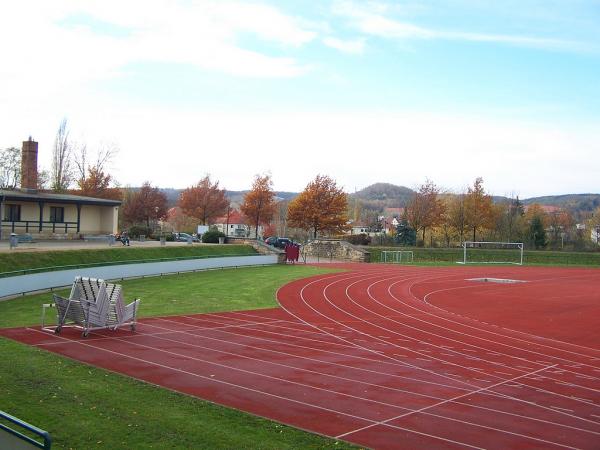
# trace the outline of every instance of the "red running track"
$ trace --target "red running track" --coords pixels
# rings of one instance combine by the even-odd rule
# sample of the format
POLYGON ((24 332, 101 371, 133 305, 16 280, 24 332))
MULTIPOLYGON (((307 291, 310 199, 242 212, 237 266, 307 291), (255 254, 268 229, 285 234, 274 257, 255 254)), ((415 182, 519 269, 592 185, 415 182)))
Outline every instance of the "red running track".
POLYGON ((514 267, 482 267, 428 268, 369 265, 345 265, 349 271, 296 281, 281 288, 277 295, 282 308, 263 310, 142 319, 137 331, 99 332, 83 340, 75 330, 64 330, 60 337, 32 328, 0 330, 0 334, 88 363, 317 433, 374 448, 389 449, 440 448, 532 449, 569 448, 600 449, 600 274, 599 270, 514 267), (521 284, 469 281, 481 277, 520 280, 521 284))

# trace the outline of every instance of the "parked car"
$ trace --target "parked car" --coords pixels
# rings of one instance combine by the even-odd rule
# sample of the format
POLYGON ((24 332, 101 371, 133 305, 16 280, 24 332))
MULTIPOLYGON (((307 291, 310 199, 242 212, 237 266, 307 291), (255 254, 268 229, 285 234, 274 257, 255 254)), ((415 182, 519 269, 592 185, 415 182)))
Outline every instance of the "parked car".
POLYGON ((268 245, 274 245, 278 238, 274 236, 273 236, 265 239, 264 242, 268 245))
POLYGON ((177 233, 174 233, 174 240, 178 242, 186 242, 190 239, 194 242, 200 242, 200 241, 197 236, 194 236, 187 233, 181 232, 177 233))
POLYGON ((294 243, 291 239, 287 238, 277 237, 270 245, 280 249, 284 249, 287 245, 294 243))

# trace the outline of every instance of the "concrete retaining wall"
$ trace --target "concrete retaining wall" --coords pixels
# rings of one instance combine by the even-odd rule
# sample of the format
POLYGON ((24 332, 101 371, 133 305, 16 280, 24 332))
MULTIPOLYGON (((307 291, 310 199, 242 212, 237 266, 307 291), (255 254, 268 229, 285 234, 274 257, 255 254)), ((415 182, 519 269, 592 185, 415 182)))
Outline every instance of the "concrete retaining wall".
POLYGON ((18 295, 24 293, 61 287, 71 285, 76 276, 82 276, 114 280, 172 273, 203 270, 219 268, 278 264, 278 255, 259 255, 257 256, 222 257, 213 258, 134 264, 127 264, 66 270, 23 275, 4 278, 0 278, 0 298, 18 295))

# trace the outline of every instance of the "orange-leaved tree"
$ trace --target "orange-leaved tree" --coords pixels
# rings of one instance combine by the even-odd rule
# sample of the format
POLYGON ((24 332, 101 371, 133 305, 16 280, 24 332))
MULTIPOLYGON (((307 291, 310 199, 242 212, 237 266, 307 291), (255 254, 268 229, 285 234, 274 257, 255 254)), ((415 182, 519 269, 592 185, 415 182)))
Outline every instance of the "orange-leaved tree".
POLYGON ((255 237, 258 238, 258 228, 260 224, 266 224, 270 222, 275 211, 275 194, 272 188, 272 181, 270 175, 266 174, 264 176, 256 175, 251 189, 244 197, 243 204, 239 207, 246 218, 248 225, 255 226, 255 237))
POLYGON ((178 204, 184 214, 195 218, 199 220, 201 225, 206 225, 215 218, 225 214, 229 205, 229 200, 226 198, 225 189, 219 189, 219 181, 212 182, 209 175, 207 175, 195 185, 186 189, 181 193, 178 204))
POLYGON ((473 187, 469 187, 467 193, 464 198, 464 204, 465 224, 467 228, 473 230, 473 241, 476 241, 476 234, 478 230, 489 227, 492 220, 492 200, 491 196, 485 193, 483 186, 483 178, 479 177, 475 180, 473 187))
POLYGON ((425 235, 426 229, 434 227, 441 223, 445 208, 444 204, 439 196, 440 192, 440 188, 435 185, 432 181, 427 179, 425 184, 421 185, 409 203, 407 209, 408 221, 416 231, 422 230, 422 236, 423 244, 425 241, 425 235))
POLYGON ((167 214, 167 202, 166 195, 157 187, 152 187, 149 182, 145 182, 139 190, 125 193, 122 206, 123 218, 124 223, 130 225, 139 224, 145 222, 149 229, 151 220, 156 221, 167 214))
POLYGON ((119 188, 110 186, 112 181, 112 176, 95 167, 89 167, 87 170, 87 176, 76 181, 79 188, 80 189, 73 192, 79 195, 98 198, 121 200, 122 196, 122 192, 119 188))
POLYGON ((347 196, 340 187, 338 187, 333 179, 324 175, 317 175, 298 196, 289 203, 287 220, 289 226, 303 229, 312 232, 314 239, 318 233, 339 233, 344 231, 348 228, 347 205, 347 196))

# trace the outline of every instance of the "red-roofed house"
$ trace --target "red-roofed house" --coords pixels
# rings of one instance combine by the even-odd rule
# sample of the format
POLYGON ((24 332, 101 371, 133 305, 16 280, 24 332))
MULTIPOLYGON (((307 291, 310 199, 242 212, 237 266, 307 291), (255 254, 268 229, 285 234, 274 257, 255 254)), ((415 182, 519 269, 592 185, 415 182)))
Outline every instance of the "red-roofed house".
MULTIPOLYGON (((232 209, 227 217, 227 215, 217 218, 212 225, 227 236, 238 237, 249 237, 254 238, 255 228, 247 225, 244 217, 237 209, 232 209)), ((263 233, 263 227, 259 225, 258 233, 261 237, 263 233)))

